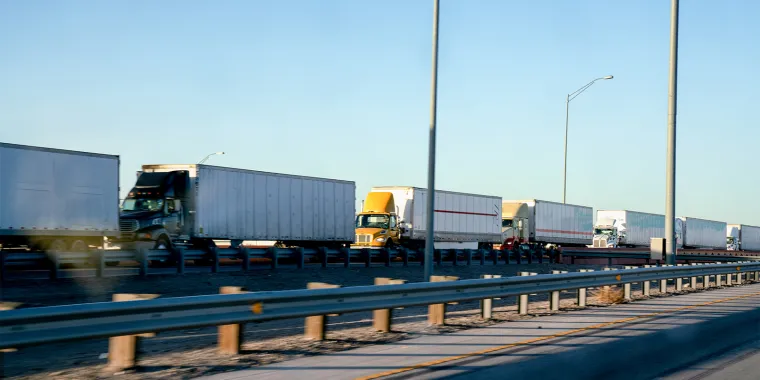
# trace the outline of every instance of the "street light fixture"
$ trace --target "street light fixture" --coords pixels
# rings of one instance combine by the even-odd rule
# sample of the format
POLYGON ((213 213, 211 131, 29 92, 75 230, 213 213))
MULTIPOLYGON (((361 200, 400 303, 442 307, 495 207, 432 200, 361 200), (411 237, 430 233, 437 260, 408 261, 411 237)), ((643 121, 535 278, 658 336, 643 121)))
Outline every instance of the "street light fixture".
POLYGON ((583 86, 574 92, 567 95, 566 102, 566 124, 564 146, 564 163, 563 186, 563 203, 566 203, 566 190, 567 168, 567 151, 568 141, 569 119, 569 104, 571 100, 572 100, 582 93, 591 86, 597 81, 602 80, 608 80, 613 79, 612 75, 601 77, 593 80, 587 84, 583 86))
POLYGON ((198 163, 199 165, 204 163, 205 162, 211 157, 217 155, 223 155, 226 153, 222 151, 221 151, 219 152, 212 153, 206 156, 199 162, 198 163))

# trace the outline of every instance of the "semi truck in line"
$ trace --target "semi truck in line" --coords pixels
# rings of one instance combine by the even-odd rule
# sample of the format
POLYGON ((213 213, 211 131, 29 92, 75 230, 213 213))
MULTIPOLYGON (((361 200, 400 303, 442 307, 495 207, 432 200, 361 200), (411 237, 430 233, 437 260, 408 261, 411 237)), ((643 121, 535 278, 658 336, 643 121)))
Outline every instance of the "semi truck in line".
POLYGON ((541 246, 545 248, 570 247, 583 247, 593 244, 593 211, 592 207, 567 204, 534 199, 532 200, 511 200, 502 202, 502 230, 504 239, 502 245, 502 250, 509 250, 520 244, 531 244, 541 246))
POLYGON ((597 210, 597 220, 594 227, 593 248, 624 248, 649 247, 652 238, 665 236, 665 215, 663 215, 625 210, 597 210))
POLYGON ((726 250, 726 239, 727 223, 690 217, 678 217, 675 222, 675 229, 677 246, 687 249, 707 249, 726 250))
POLYGON ((92 247, 103 247, 106 239, 119 235, 119 156, 0 143, 0 247, 5 248, 25 248, 41 251, 85 251, 92 247))
POLYGON ((195 164, 185 165, 143 165, 134 185, 123 202, 119 223, 120 235, 116 243, 125 248, 139 242, 149 242, 157 249, 184 246, 205 249, 215 246, 214 240, 229 240, 232 247, 237 247, 245 240, 276 241, 281 245, 307 247, 346 247, 353 241, 354 233, 353 223, 355 212, 355 182, 195 164))
MULTIPOLYGON (((388 186, 372 188, 365 199, 362 211, 356 216, 355 247, 362 248, 402 247, 416 249, 424 248, 427 231, 427 212, 426 205, 428 193, 427 189, 414 187, 388 186)), ((501 197, 462 193, 440 190, 435 190, 434 243, 436 249, 468 249, 491 248, 502 241, 501 226, 501 197)))
POLYGON ((741 224, 728 224, 726 233, 727 241, 726 240, 727 250, 746 251, 760 251, 760 227, 741 224))

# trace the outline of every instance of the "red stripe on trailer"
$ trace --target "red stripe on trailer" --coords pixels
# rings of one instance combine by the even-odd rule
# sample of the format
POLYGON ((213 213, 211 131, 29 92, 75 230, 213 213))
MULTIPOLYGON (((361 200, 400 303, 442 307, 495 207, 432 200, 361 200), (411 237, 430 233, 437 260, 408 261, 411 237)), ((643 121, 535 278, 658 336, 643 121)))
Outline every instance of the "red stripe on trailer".
POLYGON ((537 229, 535 230, 540 232, 555 233, 569 234, 580 235, 589 235, 593 236, 593 232, 586 232, 572 231, 562 230, 542 229, 537 229))
POLYGON ((497 216, 497 214, 480 213, 472 212, 457 211, 449 210, 434 210, 434 212, 447 213, 455 214, 470 215, 491 216, 497 216))

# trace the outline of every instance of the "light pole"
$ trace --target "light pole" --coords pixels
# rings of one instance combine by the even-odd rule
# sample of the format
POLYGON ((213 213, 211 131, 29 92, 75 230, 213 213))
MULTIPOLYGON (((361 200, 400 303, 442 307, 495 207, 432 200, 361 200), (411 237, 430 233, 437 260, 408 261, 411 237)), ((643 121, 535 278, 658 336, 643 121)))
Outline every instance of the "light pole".
POLYGON ((209 154, 202 159, 202 160, 198 162, 199 165, 204 163, 205 162, 211 157, 217 155, 223 155, 226 153, 222 151, 219 152, 217 152, 209 154))
POLYGON ((666 199, 665 228, 666 248, 665 255, 666 263, 672 265, 676 264, 677 243, 675 237, 674 225, 675 221, 675 184, 676 162, 676 111, 677 89, 677 67, 678 45, 678 19, 679 13, 678 0, 672 0, 671 9, 670 61, 669 64, 669 85, 668 108, 667 151, 666 172, 666 199))
POLYGON ((612 75, 601 77, 593 80, 579 89, 574 92, 567 95, 566 100, 566 126, 565 130, 564 151, 564 163, 563 186, 563 203, 566 203, 566 190, 567 168, 567 151, 568 141, 569 119, 569 107, 570 101, 579 95, 587 89, 597 81, 602 80, 607 80, 614 79, 612 75))
POLYGON ((424 275, 425 281, 430 281, 433 271, 434 241, 434 211, 435 189, 435 174, 436 140, 437 89, 438 38, 439 8, 439 0, 434 0, 433 21, 432 69, 431 90, 431 99, 429 141, 429 152, 427 198, 426 210, 427 214, 427 234, 425 243, 424 260, 424 275))

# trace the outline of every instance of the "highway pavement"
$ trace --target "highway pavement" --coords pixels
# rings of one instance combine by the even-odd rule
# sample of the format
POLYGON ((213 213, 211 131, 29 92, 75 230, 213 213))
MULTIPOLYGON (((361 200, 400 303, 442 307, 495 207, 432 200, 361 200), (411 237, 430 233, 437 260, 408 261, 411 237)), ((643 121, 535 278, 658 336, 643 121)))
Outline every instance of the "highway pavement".
POLYGON ((281 363, 204 377, 209 380, 278 379, 436 379, 443 378, 466 379, 651 379, 655 378, 680 379, 700 378, 733 379, 760 379, 760 284, 724 288, 672 297, 661 297, 605 308, 593 308, 505 323, 443 335, 430 335, 394 343, 366 347, 332 354, 302 358, 281 363))

